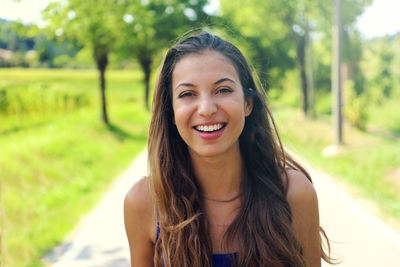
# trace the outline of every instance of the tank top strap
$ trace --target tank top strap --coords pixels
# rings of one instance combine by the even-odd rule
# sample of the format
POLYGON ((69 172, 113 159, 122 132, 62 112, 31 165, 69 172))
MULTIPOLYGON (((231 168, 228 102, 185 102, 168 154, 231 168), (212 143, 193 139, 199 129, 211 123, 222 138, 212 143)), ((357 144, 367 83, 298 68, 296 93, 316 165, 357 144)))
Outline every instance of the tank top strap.
POLYGON ((160 232, 160 228, 159 219, 158 208, 156 212, 157 212, 157 227, 156 238, 155 242, 157 242, 159 238, 160 232))

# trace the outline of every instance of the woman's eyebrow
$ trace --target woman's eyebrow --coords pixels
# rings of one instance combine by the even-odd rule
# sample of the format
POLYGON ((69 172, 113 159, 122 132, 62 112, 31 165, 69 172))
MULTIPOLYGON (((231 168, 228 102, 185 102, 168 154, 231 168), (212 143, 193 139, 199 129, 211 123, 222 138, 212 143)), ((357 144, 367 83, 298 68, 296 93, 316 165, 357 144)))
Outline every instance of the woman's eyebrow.
POLYGON ((181 83, 177 85, 174 90, 178 89, 180 86, 195 87, 195 85, 190 83, 181 83))
POLYGON ((233 79, 227 78, 222 78, 220 79, 213 84, 216 85, 226 81, 229 81, 235 84, 235 81, 231 80, 233 79))
MULTIPOLYGON (((231 79, 226 77, 227 78, 222 78, 215 82, 214 81, 214 85, 217 85, 223 82, 227 81, 231 82, 235 84, 235 81, 231 79)), ((175 90, 182 86, 191 87, 197 87, 193 84, 189 83, 181 83, 177 85, 174 90, 175 90)))

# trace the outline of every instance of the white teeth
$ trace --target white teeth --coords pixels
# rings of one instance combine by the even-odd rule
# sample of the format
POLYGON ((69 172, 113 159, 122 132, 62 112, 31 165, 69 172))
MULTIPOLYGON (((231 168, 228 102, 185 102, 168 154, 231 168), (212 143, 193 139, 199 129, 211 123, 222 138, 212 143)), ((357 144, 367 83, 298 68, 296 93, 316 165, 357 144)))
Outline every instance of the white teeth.
POLYGON ((195 128, 200 131, 207 132, 215 131, 221 129, 223 126, 223 124, 213 124, 215 125, 211 125, 205 126, 204 125, 196 126, 195 128))

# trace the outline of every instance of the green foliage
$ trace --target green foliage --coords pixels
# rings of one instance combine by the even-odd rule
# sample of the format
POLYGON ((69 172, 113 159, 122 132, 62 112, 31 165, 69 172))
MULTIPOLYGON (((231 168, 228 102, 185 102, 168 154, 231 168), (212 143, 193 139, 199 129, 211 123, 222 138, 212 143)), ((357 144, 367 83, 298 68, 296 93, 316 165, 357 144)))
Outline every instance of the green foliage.
POLYGON ((22 34, 17 31, 18 28, 25 28, 26 32, 28 27, 22 25, 21 23, 8 21, 0 19, 0 48, 9 50, 14 51, 27 51, 33 49, 34 45, 33 37, 31 38, 22 34))
POLYGON ((316 93, 329 93, 331 90, 331 71, 332 55, 331 50, 332 52, 332 46, 331 42, 327 42, 326 39, 323 39, 318 41, 314 41, 313 48, 314 82, 316 93))
POLYGON ((118 40, 118 44, 124 54, 133 55, 139 59, 149 53, 154 54, 162 49, 170 46, 181 34, 194 28, 201 26, 210 16, 202 10, 208 1, 202 0, 189 2, 176 0, 168 1, 155 1, 141 2, 133 0, 128 0, 121 4, 118 16, 119 18, 118 23, 121 38, 118 40))
POLYGON ((66 112, 75 109, 81 108, 89 105, 89 95, 85 92, 78 92, 66 88, 60 89, 47 87, 47 85, 38 83, 39 84, 29 85, 26 87, 16 87, 4 86, 0 87, 0 116, 19 115, 23 115, 44 114, 48 112, 66 112))
MULTIPOLYGON (((2 182, 2 193, 3 207, 6 212, 4 219, 3 251, 4 255, 3 259, 5 266, 42 266, 41 259, 52 247, 63 240, 65 236, 75 225, 79 218, 93 206, 115 176, 125 168, 137 153, 145 147, 149 113, 144 111, 142 103, 142 92, 139 88, 140 73, 129 71, 110 71, 108 75, 110 82, 109 100, 113 104, 111 112, 114 124, 108 127, 100 122, 96 103, 79 109, 72 109, 67 112, 57 113, 50 110, 45 114, 8 115, 0 117, 0 140, 1 154, 8 156, 0 158, 0 178, 2 182)), ((7 73, 0 72, 0 80, 7 91, 13 91, 8 86, 13 87, 15 80, 19 80, 20 91, 28 91, 29 86, 56 89, 65 85, 72 91, 79 92, 97 100, 96 87, 97 73, 93 71, 49 70, 8 70, 7 73)))
POLYGON ((0 116, 4 122, 10 116, 27 116, 31 115, 40 116, 50 113, 61 113, 93 105, 94 94, 94 90, 78 90, 74 81, 68 80, 69 76, 60 79, 56 72, 50 72, 47 70, 40 70, 32 71, 21 69, 4 69, 0 74, 1 79, 0 86, 0 116), (39 78, 47 82, 42 82, 38 81, 39 78), (50 84, 48 80, 52 81, 50 84))
POLYGON ((263 1, 255 0, 247 1, 245 6, 242 1, 234 0, 220 0, 222 16, 225 24, 230 25, 230 33, 232 37, 237 39, 241 47, 249 57, 253 66, 255 67, 260 77, 261 82, 265 85, 269 82, 274 86, 278 88, 280 79, 285 75, 285 70, 290 69, 294 67, 294 60, 291 54, 293 47, 290 40, 290 27, 283 18, 289 12, 292 5, 285 1, 263 1))
MULTIPOLYGON (((316 20, 316 24, 314 29, 316 34, 317 40, 314 41, 314 45, 315 87, 317 96, 315 106, 323 113, 330 113, 327 108, 331 100, 327 101, 331 97, 327 95, 331 90, 332 37, 331 30, 333 18, 333 5, 328 5, 324 4, 319 9, 318 15, 314 16, 316 20)), ((363 54, 363 41, 359 33, 355 27, 355 22, 357 18, 372 1, 368 0, 357 1, 353 0, 342 1, 342 22, 343 26, 342 33, 342 58, 346 71, 345 75, 347 80, 352 83, 357 96, 362 94, 365 90, 365 76, 360 66, 363 54)))
POLYGON ((53 62, 56 67, 62 67, 76 69, 80 68, 83 69, 91 69, 95 67, 95 63, 93 62, 93 58, 92 51, 87 47, 85 47, 80 50, 73 56, 71 56, 67 54, 62 54, 54 58, 53 62))
POLYGON ((8 60, 0 60, 0 67, 20 66, 27 67, 58 67, 54 62, 54 58, 60 55, 66 55, 73 57, 80 48, 71 40, 58 41, 53 37, 48 36, 35 25, 25 25, 18 22, 12 22, 0 20, 0 48, 6 49, 13 53, 12 58, 8 60))
POLYGON ((144 74, 145 96, 146 107, 148 107, 148 100, 150 92, 149 83, 154 63, 158 64, 162 58, 161 51, 171 46, 178 38, 181 34, 195 28, 201 28, 210 16, 202 10, 207 3, 207 0, 187 1, 178 0, 164 1, 159 1, 155 0, 149 1, 126 0, 119 6, 118 21, 118 31, 119 37, 116 43, 116 51, 123 57, 136 58, 144 74))
MULTIPOLYGON (((320 1, 303 0, 299 1, 263 1, 255 0, 247 1, 245 6, 242 1, 222 0, 221 5, 222 18, 235 29, 232 32, 245 40, 242 45, 259 73, 263 84, 269 83, 274 90, 278 88, 284 91, 288 85, 293 86, 292 80, 285 82, 287 72, 296 68, 298 77, 296 87, 299 92, 297 102, 302 103, 303 111, 307 113, 308 94, 308 87, 306 64, 306 49, 309 44, 306 40, 309 32, 312 38, 313 62, 315 73, 308 74, 309 77, 314 77, 315 81, 314 86, 316 92, 321 91, 326 93, 331 90, 331 35, 333 16, 333 5, 320 1)), ((344 43, 348 50, 344 55, 345 61, 349 62, 352 73, 351 79, 355 81, 355 88, 362 91, 364 79, 358 66, 361 58, 361 52, 359 35, 354 29, 354 23, 365 7, 370 4, 372 0, 343 0, 343 23, 347 38, 344 43)))
POLYGON ((295 70, 291 70, 286 72, 284 77, 282 81, 281 87, 272 86, 268 93, 268 97, 270 102, 276 104, 293 107, 294 108, 300 108, 300 103, 298 100, 300 97, 300 92, 298 89, 298 76, 295 70))
POLYGON ((345 105, 344 114, 347 120, 351 125, 356 127, 365 131, 368 118, 367 102, 367 98, 365 94, 358 95, 355 87, 355 83, 352 81, 347 81, 344 88, 345 96, 345 105))
POLYGON ((331 115, 332 111, 332 97, 331 93, 320 92, 316 92, 315 97, 315 110, 316 114, 323 115, 331 115))
POLYGON ((391 69, 393 64, 394 54, 391 50, 391 46, 386 45, 385 41, 378 44, 378 45, 375 51, 378 56, 378 63, 376 67, 376 74, 373 78, 373 83, 380 86, 382 93, 383 97, 390 97, 392 92, 393 86, 393 77, 391 69))
POLYGON ((395 112, 398 108, 399 104, 398 99, 400 99, 400 54, 398 48, 400 44, 400 34, 390 36, 386 36, 366 41, 364 47, 363 59, 360 66, 365 74, 365 82, 366 92, 368 96, 369 120, 372 127, 378 127, 380 131, 388 131, 396 134, 400 134, 400 127, 399 112, 395 112))
POLYGON ((376 104, 372 103, 369 105, 368 112, 369 122, 372 128, 377 128, 378 132, 382 132, 390 136, 395 136, 400 137, 400 112, 395 112, 399 109, 400 103, 400 97, 395 97, 397 98, 391 97, 393 98, 385 99, 382 103, 376 104))
POLYGON ((114 15, 116 5, 114 1, 109 0, 93 1, 86 1, 70 0, 66 2, 51 2, 44 12, 43 11, 44 18, 50 22, 50 24, 47 28, 48 32, 63 38, 68 39, 75 40, 81 44, 81 45, 90 47, 94 53, 96 49, 101 48, 108 52, 110 51, 116 36, 115 25, 117 19, 114 15))

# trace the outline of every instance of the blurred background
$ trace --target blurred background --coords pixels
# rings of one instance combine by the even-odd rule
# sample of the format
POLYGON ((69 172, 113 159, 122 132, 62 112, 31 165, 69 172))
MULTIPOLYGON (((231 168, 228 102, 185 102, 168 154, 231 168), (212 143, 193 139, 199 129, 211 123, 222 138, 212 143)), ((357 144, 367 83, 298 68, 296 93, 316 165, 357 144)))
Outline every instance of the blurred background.
POLYGON ((283 143, 315 166, 336 177, 351 190, 352 194, 364 200, 372 211, 396 230, 400 231, 400 17, 400 2, 396 0, 341 0, 341 8, 334 9, 338 1, 312 0, 192 0, 186 1, 172 0, 0 0, 0 266, 42 266, 41 259, 53 247, 62 241, 83 215, 95 205, 116 175, 122 172, 145 147, 150 116, 152 92, 158 69, 166 49, 193 29, 203 29, 219 35, 237 45, 248 58, 268 96, 283 143), (336 96, 331 89, 340 84, 342 120, 334 119, 336 96), (341 59, 332 51, 339 41, 341 46, 341 59), (340 39, 335 34, 334 25, 339 25, 340 39))

